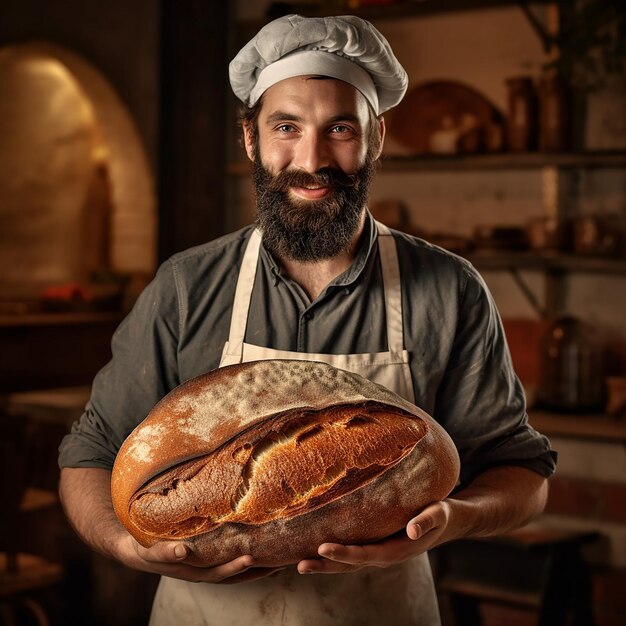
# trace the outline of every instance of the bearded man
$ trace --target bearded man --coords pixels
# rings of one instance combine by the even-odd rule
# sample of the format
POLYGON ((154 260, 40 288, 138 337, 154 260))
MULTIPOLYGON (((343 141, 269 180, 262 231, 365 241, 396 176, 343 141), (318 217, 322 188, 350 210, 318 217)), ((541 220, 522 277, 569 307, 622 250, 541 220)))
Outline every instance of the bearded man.
POLYGON ((482 279, 466 261, 446 251, 375 222, 366 207, 368 192, 385 137, 384 112, 399 103, 407 88, 407 76, 385 39, 372 25, 356 17, 308 18, 289 16, 266 25, 230 64, 231 86, 243 103, 242 126, 245 151, 254 164, 258 224, 179 254, 165 262, 113 339, 113 361, 95 378, 91 403, 61 447, 61 497, 75 529, 89 545, 133 568, 163 575, 150 618, 153 626, 170 624, 405 625, 435 626, 440 620, 426 550, 461 537, 494 535, 522 524, 542 510, 546 497, 546 478, 554 471, 554 457, 547 440, 528 425, 522 388, 512 369, 500 318, 482 279), (181 542, 161 542, 148 549, 139 545, 116 520, 110 501, 110 469, 122 441, 160 398, 180 383, 216 367, 256 360, 280 358, 322 361, 376 381, 433 415, 454 439, 462 462, 460 485, 450 497, 417 511, 402 533, 363 547, 323 543, 316 557, 279 570, 256 568, 249 554, 215 567, 201 568, 187 564, 188 547, 181 542))

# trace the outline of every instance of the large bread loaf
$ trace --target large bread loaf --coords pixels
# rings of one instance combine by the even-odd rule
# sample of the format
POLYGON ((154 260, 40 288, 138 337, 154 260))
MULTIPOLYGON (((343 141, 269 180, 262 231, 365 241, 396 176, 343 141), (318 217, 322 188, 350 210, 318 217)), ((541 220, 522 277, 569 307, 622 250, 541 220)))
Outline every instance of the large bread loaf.
POLYGON ((141 544, 149 546, 160 540, 185 540, 193 551, 193 563, 210 565, 228 561, 242 554, 253 554, 258 565, 277 566, 317 555, 317 547, 325 541, 354 544, 373 542, 398 531, 424 506, 447 496, 457 482, 460 461, 451 439, 430 416, 385 388, 362 377, 318 362, 274 360, 253 362, 221 368, 184 383, 165 396, 125 441, 117 456, 112 475, 112 501, 119 519, 141 544))

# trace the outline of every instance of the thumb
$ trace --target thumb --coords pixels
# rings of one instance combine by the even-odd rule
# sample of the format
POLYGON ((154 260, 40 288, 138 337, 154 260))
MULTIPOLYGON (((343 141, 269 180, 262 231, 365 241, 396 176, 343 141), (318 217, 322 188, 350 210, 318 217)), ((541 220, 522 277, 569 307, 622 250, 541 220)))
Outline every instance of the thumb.
POLYGON ((432 530, 435 526, 435 521, 432 515, 425 512, 422 512, 407 523, 406 532, 409 538, 413 540, 418 540, 432 530))
POLYGON ((141 558, 147 561, 156 562, 177 562, 185 560, 190 555, 190 548, 181 542, 171 542, 159 542, 149 548, 146 548, 137 543, 137 552, 141 558))

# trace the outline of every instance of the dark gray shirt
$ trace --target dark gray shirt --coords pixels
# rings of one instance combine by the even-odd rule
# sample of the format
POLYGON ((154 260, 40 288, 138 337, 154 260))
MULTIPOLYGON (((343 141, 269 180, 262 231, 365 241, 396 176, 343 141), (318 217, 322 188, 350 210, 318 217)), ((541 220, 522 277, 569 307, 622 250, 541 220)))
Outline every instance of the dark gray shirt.
MULTIPOLYGON (((401 273, 405 348, 410 354, 410 364, 417 404, 443 425, 456 444, 462 461, 462 483, 493 465, 511 464, 528 467, 547 477, 554 471, 554 457, 547 440, 528 425, 523 390, 513 370, 499 315, 483 280, 467 261, 422 240, 394 231, 401 273)), ((217 367, 228 335, 234 295, 242 257, 253 227, 248 228, 178 254, 164 263, 115 333, 112 342, 113 359, 96 376, 87 410, 60 444, 60 466, 111 468, 122 441, 168 391, 186 380, 217 367)), ((288 351, 336 354, 381 352, 388 350, 383 290, 375 226, 370 215, 352 267, 332 281, 313 303, 296 283, 283 276, 270 254, 261 246, 245 339, 247 343, 288 351)))

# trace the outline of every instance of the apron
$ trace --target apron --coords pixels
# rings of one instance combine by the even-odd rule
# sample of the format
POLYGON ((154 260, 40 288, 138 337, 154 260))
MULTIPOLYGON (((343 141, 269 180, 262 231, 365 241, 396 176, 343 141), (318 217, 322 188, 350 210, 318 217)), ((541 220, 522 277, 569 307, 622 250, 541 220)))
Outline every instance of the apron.
MULTIPOLYGON (((150 626, 246 626, 250 625, 291 626, 439 626, 440 620, 433 579, 427 555, 423 554, 404 563, 387 568, 368 568, 347 574, 301 575, 293 567, 255 581, 229 585, 193 583, 162 576, 153 605, 150 626)), ((415 403, 408 353, 404 348, 400 275, 395 242, 387 227, 377 222, 379 251, 383 281, 387 324, 388 352, 339 355, 304 353, 276 350, 244 343, 244 339, 262 237, 258 230, 253 231, 244 255, 236 289, 228 343, 224 346, 220 366, 265 359, 292 359, 321 361, 341 369, 352 371, 386 387, 411 402, 415 403)))

